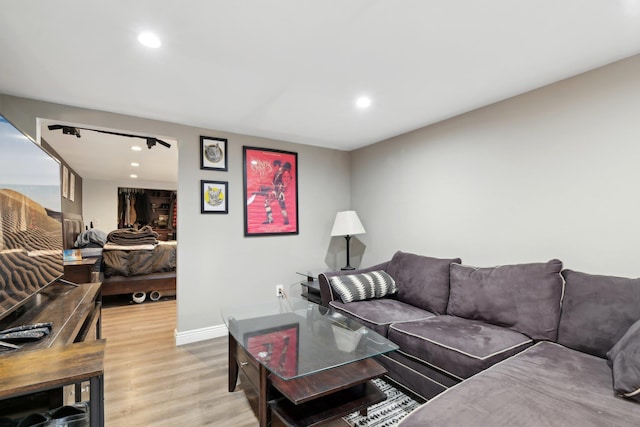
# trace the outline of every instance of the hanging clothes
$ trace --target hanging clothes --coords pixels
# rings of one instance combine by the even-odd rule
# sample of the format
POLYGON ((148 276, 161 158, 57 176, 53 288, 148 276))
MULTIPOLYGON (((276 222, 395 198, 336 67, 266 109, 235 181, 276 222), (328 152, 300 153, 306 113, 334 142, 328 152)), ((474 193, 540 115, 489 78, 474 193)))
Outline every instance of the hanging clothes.
MULTIPOLYGON (((138 218, 136 206, 137 200, 140 196, 134 193, 130 195, 130 207, 129 220, 129 224, 132 225, 139 223, 138 218)), ((144 225, 146 224, 141 224, 144 225)))

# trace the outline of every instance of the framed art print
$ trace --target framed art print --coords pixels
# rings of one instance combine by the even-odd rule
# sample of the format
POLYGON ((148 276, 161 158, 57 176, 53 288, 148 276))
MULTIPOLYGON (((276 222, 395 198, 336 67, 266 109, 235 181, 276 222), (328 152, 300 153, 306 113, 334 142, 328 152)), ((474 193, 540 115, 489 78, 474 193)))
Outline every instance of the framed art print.
POLYGON ((212 170, 227 171, 227 139, 203 136, 200 136, 200 169, 207 170, 212 170))
POLYGON ((222 181, 215 181, 201 180, 201 213, 211 213, 228 214, 228 182, 222 181))
POLYGON ((66 166, 62 164, 62 196, 66 198, 68 197, 68 188, 69 172, 66 166))
POLYGON ((244 236, 285 235, 299 233, 298 210, 298 192, 297 153, 278 150, 244 146, 243 151, 244 189, 244 236))
POLYGON ((75 174, 71 172, 69 172, 69 200, 74 203, 75 197, 75 174))
POLYGON ((266 366, 272 371, 284 378, 291 378, 298 374, 299 332, 299 323, 284 325, 245 334, 244 339, 245 347, 249 353, 266 366))

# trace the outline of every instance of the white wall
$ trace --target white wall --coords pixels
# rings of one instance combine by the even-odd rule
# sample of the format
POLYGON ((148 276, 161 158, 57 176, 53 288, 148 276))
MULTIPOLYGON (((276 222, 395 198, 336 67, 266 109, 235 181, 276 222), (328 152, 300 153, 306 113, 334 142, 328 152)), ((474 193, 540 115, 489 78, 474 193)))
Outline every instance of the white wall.
POLYGON ((86 226, 93 222, 94 227, 107 233, 118 228, 118 187, 135 188, 140 188, 166 190, 171 190, 175 191, 177 187, 177 183, 158 182, 146 181, 136 181, 134 185, 129 181, 121 181, 123 182, 83 179, 83 216, 86 226))
POLYGON ((367 248, 363 264, 367 265, 389 259, 396 249, 438 257, 460 256, 464 263, 480 266, 561 259, 565 267, 585 272, 640 277, 640 119, 640 55, 632 58, 470 113, 352 152, 352 207, 358 211, 367 230, 361 237, 367 248))
MULTIPOLYGON (((292 284, 301 278, 295 271, 333 267, 325 265, 325 260, 334 258, 328 254, 333 246, 329 235, 336 211, 349 209, 350 153, 274 140, 234 134, 117 114, 62 105, 4 95, 0 95, 0 113, 26 133, 36 138, 36 118, 64 121, 145 134, 157 134, 175 138, 178 142, 179 157, 178 172, 178 198, 177 319, 178 341, 184 342, 211 337, 211 333, 225 333, 219 309, 225 305, 245 303, 273 298, 276 283, 292 284), (299 235, 245 238, 243 233, 242 152, 243 145, 298 152, 299 196, 299 235), (229 215, 204 215, 200 213, 200 179, 229 181, 229 215), (228 138, 228 172, 199 170, 199 135, 228 138)), ((91 216, 103 213, 87 213, 91 216)))

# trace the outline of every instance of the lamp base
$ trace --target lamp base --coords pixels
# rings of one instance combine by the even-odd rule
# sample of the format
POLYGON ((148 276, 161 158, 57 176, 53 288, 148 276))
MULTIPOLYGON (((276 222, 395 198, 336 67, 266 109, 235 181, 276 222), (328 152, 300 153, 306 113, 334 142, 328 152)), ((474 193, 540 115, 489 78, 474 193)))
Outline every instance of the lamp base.
POLYGON ((351 237, 350 235, 346 235, 345 237, 346 241, 346 263, 345 267, 341 268, 341 270, 354 270, 355 268, 351 266, 350 265, 350 241, 351 237))

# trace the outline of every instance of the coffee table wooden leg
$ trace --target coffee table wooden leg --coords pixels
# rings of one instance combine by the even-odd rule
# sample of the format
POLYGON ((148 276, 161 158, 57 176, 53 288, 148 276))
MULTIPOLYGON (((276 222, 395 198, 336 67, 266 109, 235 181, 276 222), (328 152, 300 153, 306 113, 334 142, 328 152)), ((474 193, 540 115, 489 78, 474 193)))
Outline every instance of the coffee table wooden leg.
POLYGON ((235 339, 230 333, 228 339, 228 366, 229 364, 228 370, 229 374, 228 381, 228 388, 229 392, 233 392, 236 388, 239 370, 238 365, 236 358, 237 350, 237 343, 235 339))
POLYGON ((267 427, 271 425, 271 411, 269 406, 268 379, 269 372, 264 365, 260 364, 259 367, 259 375, 260 377, 258 406, 259 423, 260 427, 267 427))

